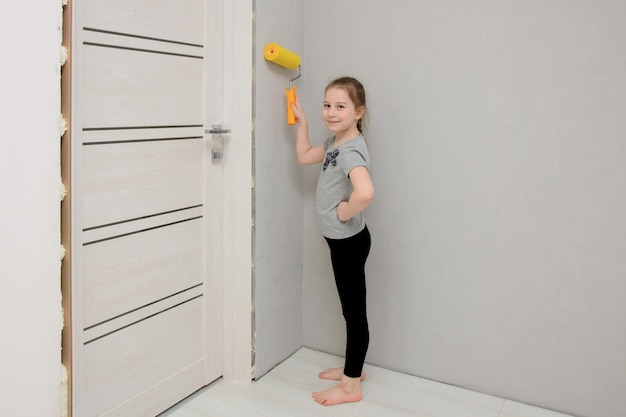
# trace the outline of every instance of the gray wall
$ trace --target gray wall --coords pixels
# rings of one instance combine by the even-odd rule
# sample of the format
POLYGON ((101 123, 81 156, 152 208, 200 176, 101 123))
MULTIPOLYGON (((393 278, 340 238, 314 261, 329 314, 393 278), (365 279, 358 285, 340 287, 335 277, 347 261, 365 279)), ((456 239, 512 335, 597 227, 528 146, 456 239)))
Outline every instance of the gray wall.
POLYGON ((256 376, 260 377, 270 369, 302 346, 302 214, 302 171, 295 160, 293 128, 286 124, 284 91, 290 81, 298 73, 264 61, 263 48, 269 42, 277 43, 301 55, 303 48, 303 32, 302 27, 303 1, 284 0, 256 1, 256 41, 255 74, 256 79, 255 153, 255 297, 256 344, 256 376))
MULTIPOLYGON (((333 77, 350 73, 362 80, 369 92, 370 125, 367 135, 372 157, 376 197, 367 215, 374 242, 368 266, 369 308, 372 339, 368 359, 369 363, 581 416, 610 417, 626 415, 626 302, 626 145, 626 3, 617 1, 572 1, 358 0, 315 0, 304 4, 304 62, 301 97, 318 144, 327 135, 318 115, 324 86, 333 77)), ((315 225, 313 197, 318 168, 304 170, 304 273, 303 321, 305 346, 343 355, 344 330, 326 247, 315 225)))

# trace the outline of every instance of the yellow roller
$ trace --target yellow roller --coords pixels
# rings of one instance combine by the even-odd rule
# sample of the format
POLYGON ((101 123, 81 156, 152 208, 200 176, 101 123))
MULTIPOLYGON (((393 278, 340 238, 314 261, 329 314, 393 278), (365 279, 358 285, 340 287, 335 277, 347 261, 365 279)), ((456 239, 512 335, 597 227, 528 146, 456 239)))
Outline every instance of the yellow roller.
POLYGON ((295 53, 274 43, 268 43, 264 49, 264 58, 268 61, 292 70, 298 69, 298 75, 294 78, 290 80, 289 87, 286 91, 287 105, 287 123, 290 125, 297 123, 291 107, 291 103, 295 102, 296 96, 296 87, 291 84, 301 76, 300 56, 295 53))

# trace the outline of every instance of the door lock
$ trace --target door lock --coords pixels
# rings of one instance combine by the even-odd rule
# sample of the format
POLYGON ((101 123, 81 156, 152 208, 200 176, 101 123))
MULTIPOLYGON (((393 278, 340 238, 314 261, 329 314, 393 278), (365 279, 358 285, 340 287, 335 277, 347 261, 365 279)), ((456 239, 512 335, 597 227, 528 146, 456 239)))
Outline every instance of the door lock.
POLYGON ((211 150, 211 157, 212 161, 221 161, 223 156, 221 148, 214 148, 212 149, 211 150))

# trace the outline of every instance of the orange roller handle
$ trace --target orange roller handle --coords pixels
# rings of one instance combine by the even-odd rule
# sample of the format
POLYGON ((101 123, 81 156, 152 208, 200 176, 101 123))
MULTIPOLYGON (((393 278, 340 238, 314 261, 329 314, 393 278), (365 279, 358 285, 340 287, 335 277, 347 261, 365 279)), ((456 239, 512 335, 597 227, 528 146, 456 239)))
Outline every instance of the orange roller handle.
POLYGON ((292 125, 296 124, 296 119, 291 106, 292 103, 295 103, 296 97, 296 86, 292 86, 291 90, 287 88, 285 89, 286 93, 287 103, 287 123, 288 125, 292 125))

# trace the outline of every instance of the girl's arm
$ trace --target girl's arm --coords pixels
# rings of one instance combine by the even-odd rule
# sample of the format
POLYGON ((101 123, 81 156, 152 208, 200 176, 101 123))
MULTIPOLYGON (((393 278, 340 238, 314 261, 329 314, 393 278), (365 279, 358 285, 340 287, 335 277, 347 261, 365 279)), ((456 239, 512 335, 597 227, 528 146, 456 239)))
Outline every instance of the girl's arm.
POLYGON ((353 187, 353 191, 350 196, 348 202, 344 201, 340 202, 337 208, 337 214, 340 221, 347 221, 367 208, 374 196, 374 188, 367 168, 363 166, 357 166, 350 171, 349 176, 353 187))
POLYGON ((296 96, 295 102, 291 105, 296 118, 297 126, 296 151, 297 161, 301 164, 306 164, 304 165, 319 163, 323 161, 325 154, 324 147, 320 145, 313 148, 310 142, 308 128, 308 123, 304 112, 300 107, 296 96))

